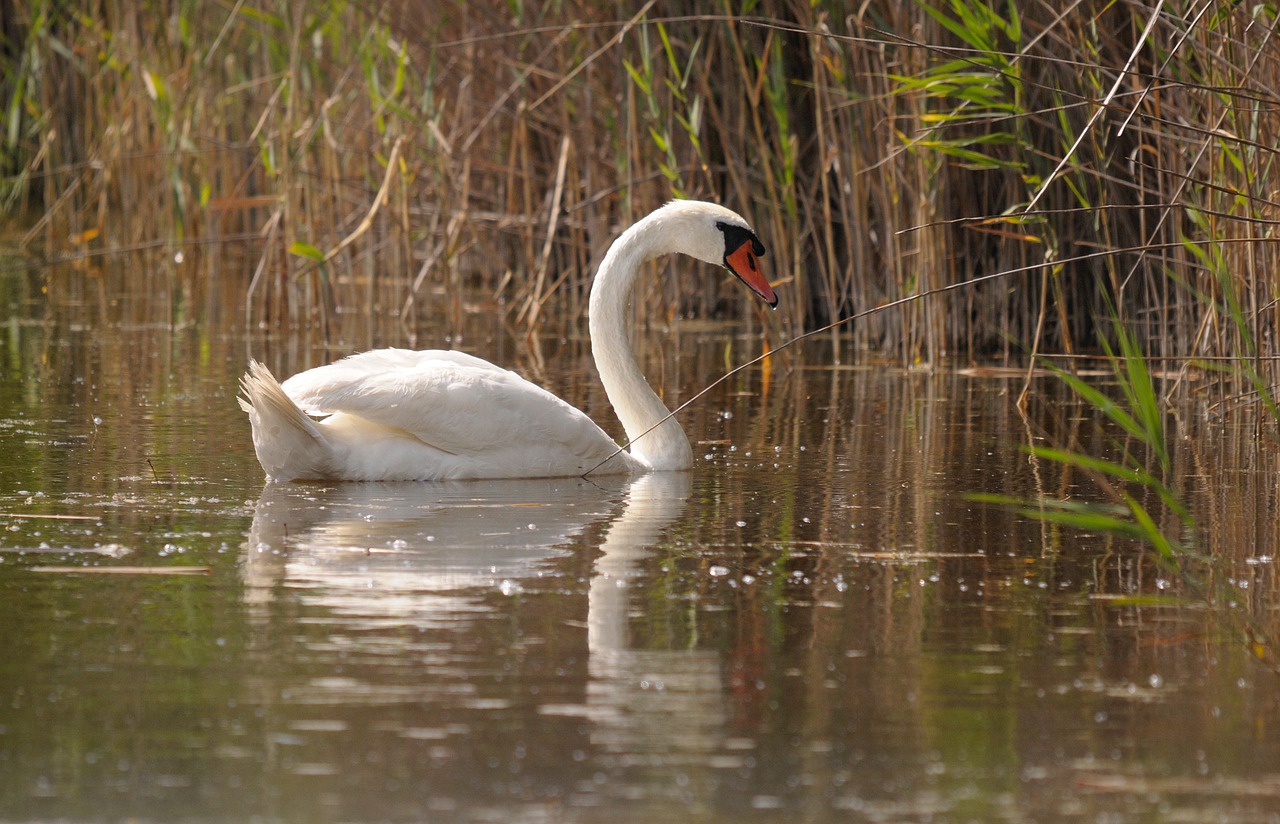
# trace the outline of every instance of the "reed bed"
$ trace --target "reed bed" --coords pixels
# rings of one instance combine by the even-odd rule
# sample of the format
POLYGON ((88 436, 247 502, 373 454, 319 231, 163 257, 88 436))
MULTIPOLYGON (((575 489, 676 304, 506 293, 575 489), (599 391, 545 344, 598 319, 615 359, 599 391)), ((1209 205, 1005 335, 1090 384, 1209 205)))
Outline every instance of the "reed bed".
POLYGON ((1251 358, 1263 386, 1276 351, 1277 181, 1280 69, 1275 7, 1267 4, 1127 3, 872 2, 636 3, 411 2, 103 0, 78 9, 52 0, 2 1, 0 203, 24 227, 19 244, 30 255, 48 261, 158 247, 182 253, 201 278, 242 277, 246 321, 276 327, 333 327, 352 315, 392 317, 414 331, 424 318, 492 310, 518 329, 579 329, 589 277, 619 228, 671 196, 717 199, 750 217, 770 250, 766 263, 782 284, 777 315, 750 306, 725 280, 654 278, 637 300, 653 318, 742 318, 779 339, 907 296, 947 290, 837 329, 839 343, 911 363, 1082 355, 1096 351, 1099 312, 1112 305, 1151 358, 1212 364, 1215 358, 1251 358))

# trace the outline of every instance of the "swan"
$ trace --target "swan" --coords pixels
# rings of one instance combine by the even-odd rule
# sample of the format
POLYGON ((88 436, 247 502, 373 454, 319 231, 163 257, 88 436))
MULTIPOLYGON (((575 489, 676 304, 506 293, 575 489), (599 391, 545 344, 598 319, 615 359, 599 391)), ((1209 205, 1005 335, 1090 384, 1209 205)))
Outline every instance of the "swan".
POLYGON ((583 412, 512 372, 460 351, 385 349, 367 351, 297 374, 280 384, 263 364, 251 360, 241 383, 240 405, 250 418, 256 455, 270 480, 369 481, 565 477, 592 471, 617 474, 689 469, 693 454, 683 430, 645 379, 633 355, 626 329, 625 311, 641 263, 664 254, 681 253, 728 269, 773 308, 779 300, 756 260, 766 249, 742 216, 718 204, 678 199, 654 211, 621 234, 607 251, 591 287, 588 308, 591 349, 604 389, 631 443, 627 452, 583 412))

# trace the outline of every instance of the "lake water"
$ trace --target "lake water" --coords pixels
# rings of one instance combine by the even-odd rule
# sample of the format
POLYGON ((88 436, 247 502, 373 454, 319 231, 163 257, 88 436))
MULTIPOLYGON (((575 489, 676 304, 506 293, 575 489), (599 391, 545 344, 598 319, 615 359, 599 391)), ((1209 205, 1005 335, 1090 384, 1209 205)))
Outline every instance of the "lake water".
MULTIPOLYGON (((327 349, 299 335, 243 328, 240 284, 187 287, 161 270, 148 277, 80 270, 3 274, 6 330, 0 342, 0 821, 881 822, 1280 822, 1280 695, 1275 674, 1251 654, 1242 621, 1276 631, 1277 450, 1229 418, 1178 422, 1175 467, 1221 566, 1210 606, 1136 544, 1044 525, 969 499, 970 493, 1093 495, 1079 474, 1027 458, 1024 445, 1047 434, 1102 449, 1104 429, 1051 379, 1039 379, 1029 421, 1014 410, 1020 377, 834 365, 828 342, 813 342, 728 381, 680 417, 701 459, 694 472, 646 477, 476 483, 264 486, 235 384, 251 354, 284 375, 369 345, 402 342, 404 332, 358 328, 327 349)), ((461 346, 538 379, 615 430, 577 327, 561 327, 533 358, 480 312, 461 346)), ((676 401, 759 351, 757 338, 730 327, 686 326, 645 349, 647 369, 676 401)))

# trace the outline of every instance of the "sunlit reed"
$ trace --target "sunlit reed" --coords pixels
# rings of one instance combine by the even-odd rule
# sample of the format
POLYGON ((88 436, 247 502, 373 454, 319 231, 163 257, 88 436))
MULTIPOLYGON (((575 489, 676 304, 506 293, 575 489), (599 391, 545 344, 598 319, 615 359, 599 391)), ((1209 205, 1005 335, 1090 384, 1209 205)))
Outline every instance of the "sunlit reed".
MULTIPOLYGON (((653 279, 639 297, 657 319, 746 316, 779 338, 908 295, 1004 270, 1010 275, 875 315, 840 331, 855 349, 879 349, 908 364, 1096 351, 1096 315, 1108 300, 1154 358, 1235 357, 1253 345, 1260 360, 1274 353, 1275 181, 1280 53, 1273 45, 1274 10, 1267 6, 1142 3, 1070 6, 977 3, 759 4, 285 3, 107 2, 83 13, 46 0, 13 8, 0 88, 4 112, 0 196, 25 225, 26 253, 52 260, 158 246, 180 251, 201 243, 208 272, 232 249, 250 324, 339 329, 355 315, 397 318, 411 334, 423 317, 491 310, 526 328, 577 328, 589 276, 618 228, 673 195, 717 199, 750 216, 771 251, 766 262, 783 287, 781 312, 769 315, 736 299, 726 283, 653 279)), ((1259 359, 1256 384, 1268 385, 1270 372, 1259 359)))

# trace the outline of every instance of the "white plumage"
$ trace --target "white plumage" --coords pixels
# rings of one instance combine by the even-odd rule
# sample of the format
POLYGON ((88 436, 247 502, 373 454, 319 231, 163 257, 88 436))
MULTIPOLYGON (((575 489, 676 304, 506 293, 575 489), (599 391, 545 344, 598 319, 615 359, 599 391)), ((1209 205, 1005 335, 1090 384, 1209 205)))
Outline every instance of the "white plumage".
POLYGON ((755 261, 764 248, 741 216, 715 204, 676 200, 639 221, 613 243, 592 285, 589 316, 593 354, 607 394, 633 444, 627 453, 581 411, 510 371, 457 351, 373 350, 295 375, 280 385, 263 364, 252 361, 241 383, 244 397, 239 402, 251 419, 255 452, 272 480, 415 480, 575 476, 591 470, 613 473, 687 469, 693 461, 687 438, 673 418, 649 430, 669 412, 645 381, 626 340, 624 312, 640 262, 663 254, 678 251, 728 268, 772 306, 778 300, 755 261))

